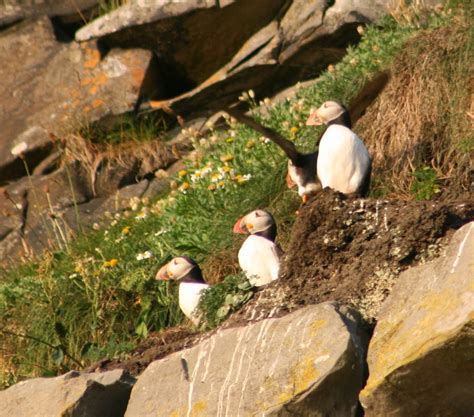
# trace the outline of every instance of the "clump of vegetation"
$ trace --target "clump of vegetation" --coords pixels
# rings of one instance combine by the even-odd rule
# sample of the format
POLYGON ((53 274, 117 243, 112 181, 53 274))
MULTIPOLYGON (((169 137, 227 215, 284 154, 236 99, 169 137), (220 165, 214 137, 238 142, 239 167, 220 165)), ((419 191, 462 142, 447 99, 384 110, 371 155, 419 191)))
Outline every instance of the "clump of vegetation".
POLYGON ((382 189, 385 194, 405 198, 429 199, 440 193, 442 187, 449 188, 451 193, 457 194, 468 191, 472 181, 472 159, 474 148, 474 140, 472 104, 472 62, 474 55, 474 29, 465 15, 459 14, 454 16, 451 24, 432 30, 420 30, 416 37, 409 40, 391 67, 391 78, 385 89, 357 127, 374 157, 374 176, 380 180, 374 189, 378 195, 382 189))
MULTIPOLYGON (((224 132, 211 128, 207 138, 199 138, 188 132, 193 141, 197 158, 188 161, 188 166, 175 176, 170 194, 155 201, 132 199, 128 210, 121 214, 104 213, 104 223, 96 227, 94 232, 82 236, 65 247, 42 258, 8 270, 0 271, 0 384, 7 385, 26 377, 55 374, 86 365, 100 356, 112 356, 128 350, 149 332, 176 325, 184 319, 177 302, 176 287, 153 279, 158 268, 175 256, 186 254, 204 266, 204 275, 212 282, 225 282, 211 291, 203 306, 211 327, 252 293, 239 284, 237 277, 224 278, 236 266, 220 268, 208 260, 236 246, 231 227, 238 217, 258 207, 267 208, 278 218, 283 244, 293 218, 297 193, 287 190, 284 179, 286 166, 285 157, 280 150, 248 128, 228 119, 229 128, 224 132), (230 293, 234 294, 227 299, 222 295, 230 293)), ((302 149, 314 149, 315 131, 306 127, 304 123, 311 107, 318 105, 329 98, 348 103, 371 77, 389 67, 407 40, 419 29, 415 24, 401 25, 390 19, 386 19, 377 26, 367 27, 359 45, 349 49, 345 58, 322 75, 312 87, 299 89, 296 97, 276 105, 267 100, 256 103, 252 91, 243 97, 253 105, 253 114, 264 124, 295 140, 302 149)), ((376 170, 375 181, 390 189, 395 177, 392 172, 376 170)), ((363 136, 373 151, 376 142, 382 140, 365 129, 363 136)), ((453 21, 448 16, 430 21, 437 27, 453 21)), ((425 162, 414 167, 433 166, 425 162)), ((439 180, 438 165, 433 165, 439 180)), ((408 189, 414 177, 409 175, 408 189)), ((376 166, 383 160, 376 157, 376 166)), ((376 112, 372 121, 378 120, 376 112)), ((458 164, 466 164, 465 158, 458 164)))
POLYGON ((204 291, 198 307, 198 316, 202 317, 203 324, 201 328, 205 329, 214 328, 227 318, 230 314, 238 309, 252 298, 253 294, 253 287, 243 274, 237 275, 228 275, 222 282, 212 286, 204 291))

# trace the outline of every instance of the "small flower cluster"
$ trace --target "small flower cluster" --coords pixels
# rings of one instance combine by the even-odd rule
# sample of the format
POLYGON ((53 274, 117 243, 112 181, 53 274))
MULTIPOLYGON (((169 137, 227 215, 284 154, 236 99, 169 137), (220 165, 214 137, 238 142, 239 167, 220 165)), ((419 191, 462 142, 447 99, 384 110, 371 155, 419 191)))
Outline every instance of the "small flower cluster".
POLYGON ((154 256, 152 252, 149 250, 146 251, 142 253, 137 254, 136 259, 139 261, 149 259, 153 257, 154 256))
MULTIPOLYGON (((185 195, 191 188, 206 188, 211 191, 225 188, 227 184, 232 183, 240 185, 250 180, 252 174, 238 174, 232 164, 234 157, 232 154, 226 153, 228 154, 221 155, 219 159, 223 164, 221 166, 217 166, 215 162, 209 161, 201 168, 191 172, 184 170, 179 171, 178 176, 182 182, 176 189, 185 195)), ((255 141, 250 141, 246 144, 246 148, 249 149, 255 145, 255 141)))

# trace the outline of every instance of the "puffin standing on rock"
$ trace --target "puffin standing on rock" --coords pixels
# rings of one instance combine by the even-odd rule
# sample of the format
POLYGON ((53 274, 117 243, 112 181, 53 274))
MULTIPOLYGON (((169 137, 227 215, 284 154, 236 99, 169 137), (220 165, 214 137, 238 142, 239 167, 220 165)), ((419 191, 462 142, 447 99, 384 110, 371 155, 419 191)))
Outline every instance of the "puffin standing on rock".
POLYGON ((239 264, 251 284, 258 287, 269 283, 278 278, 279 268, 280 263, 279 259, 282 254, 282 250, 275 242, 277 231, 276 224, 272 215, 264 210, 255 210, 237 220, 233 228, 234 233, 250 234, 241 247, 238 254, 239 264))
POLYGON ((192 259, 186 256, 182 256, 174 258, 160 269, 156 275, 156 279, 165 281, 172 280, 179 282, 179 305, 184 314, 197 326, 201 319, 195 315, 195 310, 199 303, 203 291, 211 286, 203 280, 202 272, 198 264, 192 259))
POLYGON ((319 152, 317 160, 317 175, 323 188, 329 187, 344 194, 353 194, 359 196, 365 196, 369 190, 371 170, 371 158, 363 142, 351 129, 351 122, 348 110, 340 104, 334 101, 326 101, 316 111, 312 112, 305 125, 312 126, 324 124, 328 126, 319 143, 319 152))

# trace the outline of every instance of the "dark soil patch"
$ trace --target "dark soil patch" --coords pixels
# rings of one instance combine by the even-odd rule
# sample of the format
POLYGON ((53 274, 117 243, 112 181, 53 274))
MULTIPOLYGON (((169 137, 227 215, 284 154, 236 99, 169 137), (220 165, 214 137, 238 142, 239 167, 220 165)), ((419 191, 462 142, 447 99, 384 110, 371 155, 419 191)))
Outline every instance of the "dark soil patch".
MULTIPOLYGON (((291 239, 282 262, 280 279, 257 291, 252 300, 225 322, 223 327, 239 326, 268 317, 280 316, 306 305, 330 300, 356 307, 371 325, 375 322, 380 305, 389 293, 399 274, 407 268, 430 260, 440 255, 454 231, 474 218, 474 199, 451 201, 426 201, 422 202, 393 200, 351 199, 328 189, 322 191, 301 208, 292 231, 291 239)), ((100 370, 120 368, 128 369, 132 375, 137 375, 152 361, 200 342, 213 333, 200 334, 187 328, 181 327, 153 335, 124 360, 102 361, 88 370, 100 370)))
POLYGON ((300 213, 293 227, 291 239, 282 264, 280 279, 257 293, 253 300, 232 319, 246 320, 284 314, 305 305, 331 300, 355 306, 369 322, 375 322, 380 305, 389 293, 399 274, 407 268, 433 259, 441 254, 444 247, 456 229, 474 219, 474 200, 452 201, 411 201, 360 199, 351 199, 328 189, 321 192, 300 209, 300 213))

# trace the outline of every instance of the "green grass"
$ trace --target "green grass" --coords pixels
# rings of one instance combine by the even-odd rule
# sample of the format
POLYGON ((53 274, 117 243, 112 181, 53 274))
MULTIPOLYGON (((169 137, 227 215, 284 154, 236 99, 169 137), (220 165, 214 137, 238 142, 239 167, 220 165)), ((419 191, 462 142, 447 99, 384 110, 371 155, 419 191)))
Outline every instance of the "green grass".
POLYGON ((253 287, 242 273, 238 275, 229 275, 221 283, 212 286, 204 291, 199 304, 197 314, 201 317, 202 329, 211 329, 217 326, 229 316, 233 312, 237 310, 251 299, 253 295, 253 287))
POLYGON ((116 121, 110 126, 105 126, 99 123, 95 123, 90 125, 87 124, 79 128, 79 135, 92 143, 102 145, 112 145, 148 142, 164 136, 167 129, 167 124, 163 117, 153 113, 148 113, 137 117, 128 114, 116 121))
MULTIPOLYGON (((64 250, 55 252, 39 260, 0 273, 0 306, 1 328, 0 384, 7 385, 26 377, 55 374, 87 364, 101 356, 123 354, 148 333, 178 324, 184 319, 177 303, 176 286, 153 280, 157 269, 176 255, 189 255, 201 263, 217 252, 230 247, 233 241, 232 225, 238 217, 258 207, 267 208, 274 213, 285 234, 293 220, 296 192, 287 190, 284 182, 286 159, 280 150, 271 143, 266 143, 248 127, 231 124, 227 131, 212 131, 209 137, 195 146, 204 154, 197 167, 190 162, 188 168, 176 176, 176 188, 170 194, 155 202, 134 202, 131 209, 99 231, 80 237, 64 250)), ((339 100, 347 103, 373 74, 389 65, 405 42, 417 29, 412 26, 402 26, 387 18, 377 26, 367 27, 360 45, 349 49, 345 58, 330 72, 323 73, 315 85, 298 91, 296 98, 270 107, 267 115, 261 115, 258 108, 253 109, 254 116, 267 125, 294 139, 302 149, 314 149, 315 131, 303 125, 310 109, 328 99, 339 100)), ((209 311, 209 326, 216 325, 220 318, 217 313, 225 300, 224 294, 240 286, 229 277, 212 290, 205 303, 209 311)), ((231 309, 243 300, 238 297, 227 302, 231 309)), ((213 281, 222 281, 225 277, 206 277, 213 281)))

